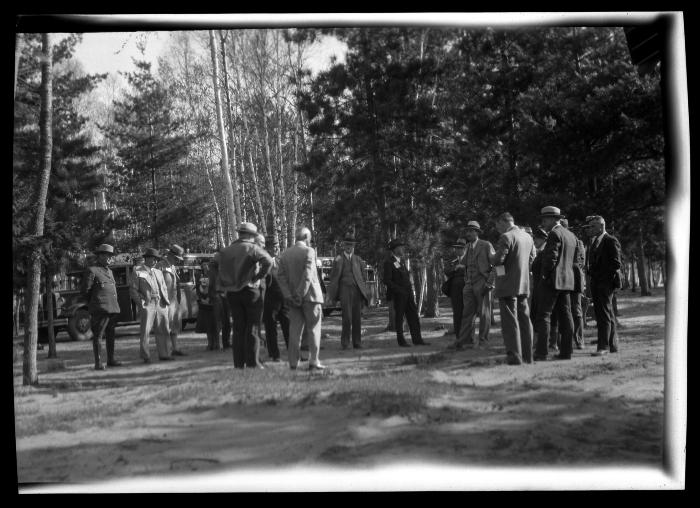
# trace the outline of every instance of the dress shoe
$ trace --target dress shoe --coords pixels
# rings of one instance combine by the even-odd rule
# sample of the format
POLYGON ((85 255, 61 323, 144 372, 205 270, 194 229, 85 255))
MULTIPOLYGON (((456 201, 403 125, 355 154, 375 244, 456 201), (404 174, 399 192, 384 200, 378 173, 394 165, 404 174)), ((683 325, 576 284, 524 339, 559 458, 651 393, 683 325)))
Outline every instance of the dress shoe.
POLYGON ((548 356, 544 355, 534 355, 534 358, 533 356, 534 361, 546 361, 548 360, 548 356))
POLYGON ((512 351, 508 351, 507 353, 507 357, 506 362, 508 365, 520 365, 522 364, 522 360, 514 353, 512 351))
POLYGON ((304 362, 308 361, 308 357, 305 357, 301 355, 300 354, 299 361, 304 362))
POLYGON ((316 364, 310 365, 308 370, 311 371, 324 371, 326 368, 327 367, 323 365, 319 363, 320 364, 316 364))
POLYGON ((411 345, 407 343, 403 342, 405 343, 399 343, 399 346, 402 347, 411 347, 411 345))
POLYGON ((571 355, 565 355, 560 353, 554 356, 554 359, 559 360, 571 360, 571 355))
POLYGON ((275 358, 271 358, 269 361, 273 363, 280 363, 280 361, 281 361, 279 357, 275 358))
POLYGON ((171 354, 174 356, 185 356, 187 355, 179 350, 173 350, 171 354))
POLYGON ((618 348, 614 347, 610 347, 609 352, 612 353, 616 353, 618 352, 618 348))
POLYGON ((250 368, 258 370, 264 370, 265 368, 263 364, 259 363, 251 367, 248 368, 250 368))
POLYGON ((96 364, 95 363, 94 370, 105 370, 105 365, 100 363, 96 364))
POLYGON ((122 362, 116 360, 112 360, 107 362, 107 366, 111 367, 115 367, 122 366, 122 362))
POLYGON ((151 363, 151 359, 149 358, 144 358, 142 363, 149 364, 151 363))
POLYGON ((159 360, 162 361, 172 361, 175 359, 171 356, 167 357, 159 357, 159 360))
POLYGON ((360 344, 356 345, 353 345, 353 348, 356 349, 363 349, 363 346, 360 344))
POLYGON ((604 356, 608 354, 609 352, 609 351, 605 349, 600 349, 602 350, 597 350, 597 351, 591 354, 591 356, 596 356, 596 357, 600 356, 604 356))

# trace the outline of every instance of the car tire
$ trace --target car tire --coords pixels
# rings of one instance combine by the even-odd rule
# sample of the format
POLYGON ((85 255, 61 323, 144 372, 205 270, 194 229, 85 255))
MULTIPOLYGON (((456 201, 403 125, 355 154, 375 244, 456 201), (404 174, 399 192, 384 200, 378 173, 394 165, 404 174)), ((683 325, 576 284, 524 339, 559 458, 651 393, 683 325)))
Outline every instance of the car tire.
POLYGON ((76 309, 76 312, 69 318, 67 327, 68 329, 68 333, 72 340, 83 341, 91 339, 93 334, 91 328, 91 320, 90 315, 86 308, 76 309))

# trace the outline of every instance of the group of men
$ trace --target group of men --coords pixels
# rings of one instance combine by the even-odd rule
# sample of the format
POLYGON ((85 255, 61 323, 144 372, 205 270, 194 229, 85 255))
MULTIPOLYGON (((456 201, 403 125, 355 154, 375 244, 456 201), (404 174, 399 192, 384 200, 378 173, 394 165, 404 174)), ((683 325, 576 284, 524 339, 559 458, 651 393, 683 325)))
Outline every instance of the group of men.
MULTIPOLYGON (((491 324, 492 293, 498 301, 508 365, 547 360, 550 347, 558 349, 557 359, 570 359, 574 345, 583 348, 582 296, 587 282, 598 326, 597 357, 617 350, 616 323, 612 308, 613 291, 620 287, 620 243, 605 231, 605 220, 600 216, 589 216, 584 227, 591 239, 588 249, 569 229, 565 218, 557 207, 548 206, 541 209, 541 225, 531 233, 515 225, 513 215, 503 212, 495 223, 500 236, 495 247, 478 237, 482 232, 478 221, 468 221, 465 237, 454 244, 457 256, 447 270, 446 291, 452 300, 455 341, 449 348, 478 347, 487 343, 491 324), (474 337, 476 317, 479 321, 478 338, 474 337)), ((274 238, 261 235, 254 224, 245 221, 237 228, 239 238, 216 254, 204 273, 208 276, 207 300, 218 304, 217 321, 225 326, 233 321, 231 344, 235 368, 265 369, 260 357, 260 326, 264 321, 267 351, 271 361, 281 361, 277 340, 277 322, 281 323, 291 370, 307 359, 309 371, 324 371, 319 358, 323 304, 340 303, 342 314, 341 347, 362 349, 361 312, 369 302, 364 260, 354 253, 355 235, 345 235, 342 253, 334 259, 327 291, 323 292, 309 228, 301 227, 296 230, 295 244, 280 254, 274 238), (309 358, 301 358, 302 338, 309 358)), ((155 333, 158 358, 165 361, 184 354, 176 347, 180 323, 178 312, 179 293, 176 261, 182 261, 183 248, 174 244, 162 255, 151 247, 143 252, 144 264, 135 267, 129 295, 141 307, 140 354, 145 363, 151 363, 148 344, 151 328, 155 333)), ((95 265, 88 268, 82 283, 92 317, 95 369, 103 370, 100 345, 103 336, 107 344, 107 366, 122 365, 114 356, 114 324, 119 311, 114 280, 108 265, 114 247, 104 244, 97 247, 95 265)), ((398 346, 410 347, 404 336, 403 323, 405 317, 414 347, 430 344, 422 339, 420 322, 404 242, 396 238, 387 245, 390 252, 382 268, 387 300, 393 311, 398 346)), ((214 349, 217 326, 207 328, 209 348, 214 349)), ((224 347, 229 346, 229 333, 224 329, 224 347)))
POLYGON ((459 239, 453 246, 458 256, 448 265, 445 288, 451 299, 453 310, 453 323, 456 339, 450 348, 480 347, 487 343, 491 321, 492 294, 498 301, 508 364, 515 365, 547 360, 551 349, 560 351, 554 357, 560 360, 570 360, 574 346, 579 349, 584 348, 582 299, 587 287, 593 302, 598 334, 595 357, 618 351, 616 325, 612 302, 615 290, 621 287, 620 272, 621 264, 620 245, 617 239, 606 232, 604 218, 598 215, 588 217, 583 228, 590 240, 588 247, 569 230, 567 221, 558 207, 546 206, 540 210, 541 224, 530 235, 526 230, 515 225, 513 215, 502 213, 495 223, 500 236, 495 249, 489 242, 478 238, 482 231, 477 221, 468 221, 466 239, 459 239), (478 339, 474 337, 474 326, 478 315, 479 319, 478 339))

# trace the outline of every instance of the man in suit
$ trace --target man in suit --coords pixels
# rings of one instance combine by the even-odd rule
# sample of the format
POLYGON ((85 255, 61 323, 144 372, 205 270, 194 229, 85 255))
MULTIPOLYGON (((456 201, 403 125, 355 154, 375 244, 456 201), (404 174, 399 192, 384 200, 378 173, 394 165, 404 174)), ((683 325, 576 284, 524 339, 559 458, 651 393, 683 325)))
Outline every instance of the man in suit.
POLYGON ((409 270, 405 257, 404 242, 394 238, 389 244, 388 248, 392 254, 385 260, 383 270, 383 281, 387 288, 387 300, 393 301, 395 317, 395 325, 398 344, 402 347, 410 347, 404 337, 403 327, 404 315, 408 324, 413 345, 430 345, 422 339, 419 317, 409 270))
POLYGON ((536 319, 537 343, 534 360, 547 360, 548 350, 548 341, 550 334, 550 319, 552 311, 556 309, 559 328, 562 335, 560 353, 554 357, 559 360, 571 360, 573 345, 573 321, 570 304, 570 293, 574 290, 575 282, 573 265, 576 253, 576 239, 574 235, 560 224, 562 216, 559 208, 552 206, 542 208, 540 216, 542 220, 543 228, 549 232, 542 256, 539 292, 538 313, 536 319))
MULTIPOLYGON (((221 280, 219 276, 218 258, 216 255, 210 260, 209 267, 209 276, 210 280, 209 289, 209 295, 213 310, 217 340, 219 335, 221 336, 221 344, 223 349, 227 349, 231 348, 231 342, 232 328, 230 307, 226 298, 226 294, 222 289, 221 280)), ((220 247, 219 252, 224 249, 220 247)))
POLYGON ((361 315, 362 307, 369 305, 369 291, 366 285, 365 261, 354 253, 356 241, 354 235, 348 234, 343 240, 343 253, 334 258, 326 294, 327 303, 333 306, 336 301, 340 300, 342 316, 341 345, 342 349, 348 349, 352 336, 352 344, 354 349, 361 349, 361 315))
POLYGON ((105 367, 101 360, 101 342, 104 336, 106 338, 107 360, 107 366, 116 367, 122 365, 114 356, 115 326, 120 310, 116 289, 116 283, 112 272, 108 266, 114 252, 113 246, 108 244, 101 244, 95 251, 96 258, 95 263, 87 268, 82 279, 81 293, 88 299, 88 310, 91 316, 91 324, 93 335, 93 350, 95 363, 94 370, 104 370, 105 367))
POLYGON ((613 310, 613 297, 615 290, 621 287, 621 278, 619 272, 621 265, 620 242, 605 231, 605 220, 600 216, 593 216, 588 223, 593 240, 588 257, 588 269, 590 277, 591 291, 598 332, 597 351, 592 355, 599 356, 619 351, 616 330, 616 322, 613 310))
POLYGON ((262 281, 272 267, 272 259, 263 248, 256 244, 257 226, 248 222, 243 222, 238 227, 239 238, 221 251, 215 257, 222 291, 226 293, 227 299, 233 319, 233 358, 234 368, 264 369, 259 357, 260 342, 259 332, 263 309, 263 296, 262 281))
POLYGON ((510 365, 518 365, 532 362, 533 329, 529 314, 528 297, 530 290, 530 266, 534 258, 533 240, 531 236, 516 226, 512 215, 506 211, 497 218, 496 227, 500 234, 495 253, 489 258, 495 269, 495 285, 494 296, 499 299, 502 332, 507 356, 506 362, 510 365))
POLYGON ((533 237, 535 257, 531 265, 531 275, 530 279, 531 285, 531 291, 529 300, 530 306, 530 316, 533 327, 534 327, 537 313, 537 306, 539 295, 538 289, 541 282, 541 268, 542 258, 541 254, 543 251, 548 233, 538 226, 533 232, 533 237))
POLYGON ((465 258, 467 243, 466 238, 458 238, 452 246, 452 258, 445 263, 446 268, 445 272, 449 289, 449 296, 453 312, 453 331, 456 337, 460 331, 463 311, 463 290, 465 282, 464 278, 465 270, 465 258))
POLYGON ((169 299, 166 284, 161 271, 155 266, 160 257, 159 252, 153 248, 147 248, 143 254, 144 264, 134 268, 134 276, 131 282, 130 293, 132 300, 140 306, 140 355, 145 363, 151 363, 148 344, 151 330, 155 326, 155 334, 156 344, 159 360, 164 361, 175 359, 168 353, 168 343, 170 335, 168 316, 169 299))
POLYGON ((289 308, 290 324, 288 357, 290 368, 294 371, 298 366, 302 335, 305 330, 308 338, 309 356, 309 371, 323 371, 326 367, 320 363, 319 356, 321 333, 323 295, 318 276, 315 250, 310 247, 311 233, 307 227, 298 227, 295 233, 295 245, 285 250, 280 257, 278 275, 281 291, 289 308))
POLYGON ((268 354, 273 362, 280 362, 280 355, 278 343, 277 324, 279 322, 287 349, 289 348, 289 310, 284 301, 284 297, 280 287, 278 275, 279 267, 279 245, 276 236, 272 235, 268 235, 265 239, 265 247, 273 260, 273 264, 269 272, 265 278, 265 292, 263 318, 268 354))
POLYGON ((491 322, 491 291, 494 286, 494 277, 490 258, 495 252, 490 242, 478 238, 482 231, 477 221, 469 221, 466 227, 467 246, 465 256, 465 284, 463 290, 463 309, 461 326, 456 341, 448 348, 460 350, 467 346, 476 347, 487 345, 491 322), (477 342, 474 337, 475 321, 478 314, 479 318, 479 334, 477 342))
POLYGON ((169 302, 168 311, 168 319, 170 332, 171 352, 172 356, 185 356, 185 354, 177 348, 177 340, 181 327, 180 305, 181 297, 181 291, 179 287, 179 276, 177 272, 177 265, 183 261, 184 249, 177 244, 173 244, 164 252, 163 257, 156 266, 163 274, 167 289, 169 302))

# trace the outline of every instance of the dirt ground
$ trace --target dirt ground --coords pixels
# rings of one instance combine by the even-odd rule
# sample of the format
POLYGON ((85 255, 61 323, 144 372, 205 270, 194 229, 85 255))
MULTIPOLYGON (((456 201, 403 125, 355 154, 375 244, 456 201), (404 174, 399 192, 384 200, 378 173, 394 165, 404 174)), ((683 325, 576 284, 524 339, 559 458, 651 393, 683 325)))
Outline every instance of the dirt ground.
POLYGON ((444 334, 452 321, 449 305, 442 306, 440 318, 420 320, 428 347, 397 348, 395 333, 386 331, 386 309, 373 309, 364 316, 363 350, 340 349, 340 315, 324 318, 321 360, 331 369, 322 375, 287 368, 285 344, 280 340, 282 363, 267 363, 264 371, 233 371, 231 351, 206 351, 206 338, 189 326, 178 339, 187 357, 144 365, 138 357, 137 327, 117 327, 117 355, 125 366, 94 372, 90 342, 68 342, 59 334, 58 361, 46 359, 48 348, 39 352, 40 386, 22 387, 20 353, 14 363, 16 451, 20 491, 171 491, 421 490, 623 488, 651 473, 650 482, 662 464, 664 418, 665 294, 660 288, 650 298, 626 291, 619 294, 619 353, 600 358, 589 355, 595 348, 595 320, 589 319, 585 350, 575 350, 571 361, 550 361, 520 366, 506 366, 500 324, 492 326, 489 348, 456 352, 445 349, 455 336, 444 334), (635 479, 630 483, 623 479, 628 472, 635 479))

